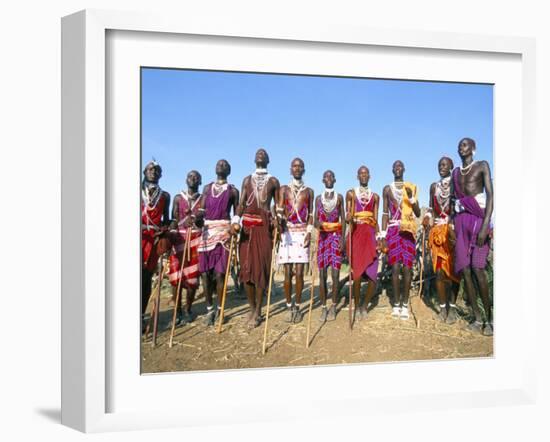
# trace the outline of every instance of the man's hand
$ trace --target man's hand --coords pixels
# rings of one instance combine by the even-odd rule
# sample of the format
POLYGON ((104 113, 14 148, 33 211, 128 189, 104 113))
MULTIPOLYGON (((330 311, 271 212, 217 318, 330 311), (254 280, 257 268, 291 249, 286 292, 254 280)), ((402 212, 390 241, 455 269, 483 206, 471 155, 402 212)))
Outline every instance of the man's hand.
POLYGON ((426 214, 423 219, 422 221, 422 225, 424 229, 426 229, 428 228, 430 224, 430 220, 431 216, 427 214, 426 214))
POLYGON ((233 223, 231 226, 230 230, 230 234, 235 236, 238 235, 241 229, 241 226, 237 223, 233 223))
POLYGON ((411 199, 413 196, 412 189, 408 188, 410 187, 405 187, 406 192, 409 199, 411 199))
POLYGON ((449 224, 448 234, 448 238, 452 245, 454 245, 456 242, 456 234, 454 230, 454 226, 453 224, 449 224))
POLYGON ((307 232, 304 239, 304 248, 305 248, 309 247, 311 240, 311 233, 307 232))
POLYGON ((194 222, 194 218, 191 216, 187 216, 184 221, 184 224, 187 228, 191 228, 193 226, 194 222))
POLYGON ((478 234, 477 239, 477 245, 478 247, 482 247, 485 243, 487 239, 488 231, 487 227, 486 226, 482 227, 482 228, 478 234))

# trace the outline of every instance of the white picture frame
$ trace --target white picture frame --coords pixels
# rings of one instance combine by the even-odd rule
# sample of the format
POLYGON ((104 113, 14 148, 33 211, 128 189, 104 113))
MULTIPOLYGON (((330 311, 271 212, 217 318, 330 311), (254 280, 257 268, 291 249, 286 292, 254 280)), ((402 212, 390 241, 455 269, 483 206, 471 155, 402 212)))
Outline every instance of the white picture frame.
MULTIPOLYGON (((111 111, 107 108, 110 77, 106 76, 109 54, 107 40, 108 32, 131 33, 136 32, 173 39, 188 36, 213 36, 230 41, 240 39, 277 45, 282 42, 288 48, 299 45, 332 45, 334 50, 363 47, 375 48, 382 53, 399 47, 402 53, 419 49, 429 51, 436 58, 451 54, 470 54, 480 61, 494 53, 519 60, 521 73, 520 90, 511 91, 520 101, 521 109, 513 115, 521 147, 514 155, 519 155, 522 172, 535 162, 534 116, 535 110, 535 40, 524 38, 404 31, 397 33, 385 30, 351 28, 339 25, 310 25, 303 27, 281 24, 236 22, 224 23, 196 19, 110 11, 87 10, 63 18, 62 31, 62 423, 85 432, 198 425, 207 425, 212 421, 231 422, 214 414, 217 405, 195 404, 192 411, 168 406, 130 410, 113 408, 109 399, 113 386, 110 370, 114 357, 109 341, 109 328, 117 318, 113 316, 108 298, 112 264, 117 258, 109 249, 113 230, 112 177, 117 164, 109 150, 110 135, 105 127, 111 111)), ((359 389, 351 395, 339 393, 332 399, 308 399, 311 411, 301 411, 304 417, 312 415, 332 400, 339 400, 338 413, 357 414, 411 409, 442 409, 505 404, 534 404, 536 390, 535 318, 522 324, 521 339, 524 346, 509 381, 496 382, 486 389, 480 387, 451 392, 434 390, 421 393, 413 389, 381 395, 359 389)), ((527 235, 524 226, 536 219, 536 192, 518 184, 516 191, 521 198, 518 209, 521 273, 526 274, 528 256, 536 256, 536 243, 521 240, 527 235)), ((236 422, 255 422, 296 418, 293 410, 281 406, 282 402, 251 404, 234 395, 232 406, 237 415, 236 422)), ((267 373, 268 369, 192 375, 191 380, 195 385, 206 375, 214 389, 228 384, 241 386, 246 375, 259 389, 267 373)), ((274 369, 268 374, 275 379, 273 394, 277 394, 277 383, 303 379, 318 368, 274 369)), ((494 360, 471 362, 458 361, 452 370, 504 370, 507 366, 497 366, 500 356, 497 349, 494 360)), ((521 295, 516 299, 524 312, 535 300, 535 279, 522 278, 518 286, 521 295)), ((372 374, 390 370, 393 374, 405 369, 402 364, 383 364, 369 368, 372 374)), ((165 388, 177 388, 181 375, 156 377, 165 388)), ((506 169, 506 156, 496 160, 496 189, 506 189, 498 183, 498 170, 506 169)), ((349 377, 360 377, 364 366, 345 367, 349 377)), ((496 338, 506 335, 504 326, 499 332, 500 319, 497 312, 496 338)), ((509 225, 504 222, 498 225, 504 239, 509 225)), ((405 368, 409 372, 417 370, 410 362, 405 368)), ((495 249, 506 256, 504 248, 498 250, 498 232, 495 249)), ((325 374, 342 368, 323 368, 325 374)), ((505 305, 497 311, 505 313, 505 305)))

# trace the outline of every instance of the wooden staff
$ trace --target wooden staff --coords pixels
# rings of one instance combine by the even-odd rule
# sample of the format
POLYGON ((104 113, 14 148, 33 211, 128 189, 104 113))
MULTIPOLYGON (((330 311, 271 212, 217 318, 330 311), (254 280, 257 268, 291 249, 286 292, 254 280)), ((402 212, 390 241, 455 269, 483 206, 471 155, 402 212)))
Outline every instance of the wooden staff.
POLYGON ((276 245, 278 237, 278 225, 276 225, 274 233, 272 248, 272 255, 270 273, 268 289, 267 298, 266 315, 266 319, 264 329, 264 335, 262 349, 262 354, 265 354, 266 350, 266 345, 268 325, 270 304, 271 291, 272 289, 273 273, 276 251, 276 245))
POLYGON ((425 229, 423 225, 422 232, 422 250, 420 268, 420 278, 419 295, 421 299, 422 297, 423 279, 424 269, 424 265, 425 245, 425 229))
POLYGON ((353 328, 353 316, 352 305, 353 289, 352 266, 352 244, 353 222, 353 218, 355 210, 355 192, 353 192, 350 214, 349 230, 348 237, 349 251, 348 255, 349 259, 349 288, 349 299, 348 303, 349 307, 349 322, 350 332, 353 328))
POLYGON ((182 256, 182 260, 178 277, 178 281, 176 295, 175 303, 173 313, 169 343, 169 348, 172 348, 173 342, 173 338, 175 330, 177 313, 178 306, 180 298, 180 294, 181 284, 183 277, 183 271, 187 256, 187 252, 188 246, 191 241, 191 229, 192 228, 188 227, 186 234, 182 256))
MULTIPOLYGON (((420 266, 420 284, 418 293, 420 301, 422 302, 422 291, 423 287, 424 269, 425 246, 425 229, 423 225, 422 230, 422 250, 420 266)), ((414 316, 416 328, 420 328, 420 322, 414 314, 411 308, 411 313, 413 313, 413 318, 414 316)), ((412 307, 412 302, 410 304, 412 307)))
MULTIPOLYGON (((160 281, 160 278, 157 279, 156 285, 152 288, 151 292, 155 293, 149 298, 148 305, 151 303, 153 304, 152 306, 151 315, 146 327, 144 334, 144 339, 146 340, 153 325, 153 322, 156 310, 156 305, 157 291, 158 285, 160 281)), ((157 272, 157 275, 161 274, 160 273, 160 268, 157 272)))
POLYGON ((306 338, 306 348, 309 348, 310 342, 310 333, 312 310, 313 306, 314 290, 314 285, 317 271, 318 267, 317 265, 316 258, 318 248, 319 236, 320 236, 318 231, 317 237, 313 251, 312 256, 313 265, 311 279, 310 303, 309 304, 308 320, 306 338))
POLYGON ((152 347, 156 347, 156 341, 158 329, 158 322, 160 306, 160 295, 162 282, 164 275, 164 264, 163 266, 164 254, 160 258, 160 262, 159 277, 156 297, 154 305, 154 312, 152 313, 153 317, 153 330, 152 343, 152 347))
POLYGON ((185 252, 187 255, 187 260, 190 261, 191 259, 191 239, 192 227, 190 227, 189 226, 188 231, 189 238, 185 246, 185 252))
POLYGON ((217 331, 218 335, 221 332, 223 322, 224 314, 225 303, 227 290, 228 279, 231 269, 232 259, 234 240, 234 236, 231 236, 230 241, 230 245, 228 258, 224 280, 224 285, 222 293, 221 308, 218 326, 217 331))

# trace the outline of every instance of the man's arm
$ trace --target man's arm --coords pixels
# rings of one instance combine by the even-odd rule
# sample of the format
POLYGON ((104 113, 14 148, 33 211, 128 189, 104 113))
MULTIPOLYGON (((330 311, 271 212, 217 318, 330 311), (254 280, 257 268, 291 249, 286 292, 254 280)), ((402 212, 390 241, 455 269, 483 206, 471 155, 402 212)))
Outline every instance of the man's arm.
POLYGON ((277 228, 281 233, 285 218, 284 202, 284 198, 285 190, 286 186, 280 186, 279 180, 273 177, 270 179, 274 180, 274 204, 276 216, 276 224, 277 228))
POLYGON ((383 204, 382 225, 382 230, 384 233, 387 229, 387 227, 389 219, 389 208, 388 195, 389 187, 386 185, 383 190, 383 204))
POLYGON ((340 247, 340 252, 343 253, 344 249, 344 240, 346 233, 345 211, 344 200, 343 196, 340 193, 336 196, 338 197, 338 201, 340 214, 340 219, 342 227, 342 233, 341 235, 339 247, 340 247))
POLYGON ((167 192, 163 191, 163 194, 166 200, 165 203, 163 211, 163 216, 162 225, 167 227, 170 223, 170 209, 169 211, 170 205, 170 199, 171 201, 170 194, 167 192))
POLYGON ((232 210, 234 215, 238 213, 237 212, 239 204, 239 193, 238 189, 234 186, 232 186, 231 189, 231 194, 230 209, 229 207, 230 212, 228 213, 231 213, 231 208, 232 210))
POLYGON ((311 237, 311 232, 313 228, 313 209, 314 193, 312 189, 308 187, 308 212, 307 227, 307 231, 306 236, 304 242, 304 247, 308 247, 310 243, 311 237))
POLYGON ((409 203, 412 197, 414 203, 410 205, 412 206, 413 212, 417 218, 420 217, 421 213, 419 203, 417 199, 418 190, 418 186, 414 186, 414 192, 412 189, 406 188, 407 195, 409 198, 409 203))
POLYGON ((314 193, 313 189, 309 188, 308 191, 309 195, 308 202, 308 214, 309 214, 307 222, 308 225, 312 225, 313 223, 314 212, 313 208, 314 198, 314 193))
POLYGON ((179 202, 181 198, 181 196, 180 195, 176 195, 173 201, 172 214, 172 220, 176 222, 177 224, 179 221, 179 202))
POLYGON ((426 212, 422 221, 422 225, 426 228, 428 227, 430 222, 430 218, 434 218, 436 216, 435 212, 434 199, 436 183, 432 183, 430 187, 429 198, 429 208, 426 212))
POLYGON ((454 182, 453 175, 454 169, 452 172, 451 170, 450 191, 450 224, 454 227, 455 204, 456 198, 454 182))
POLYGON ((319 215, 317 208, 319 207, 319 201, 321 197, 320 195, 315 198, 314 223, 313 224, 315 228, 320 228, 319 215))
POLYGON ((206 195, 210 192, 211 188, 211 184, 209 184, 204 187, 198 203, 197 215, 195 221, 195 225, 200 228, 203 227, 204 223, 204 219, 206 199, 206 195))
POLYGON ((240 217, 242 217, 248 196, 247 192, 248 182, 250 180, 250 176, 243 178, 243 181, 241 189, 241 193, 239 203, 236 210, 237 211, 236 215, 240 217))
POLYGON ((376 223, 376 232, 378 233, 380 229, 379 230, 378 218, 379 202, 379 198, 378 194, 375 193, 373 196, 374 199, 373 216, 376 223))
POLYGON ((250 176, 243 178, 240 200, 238 197, 238 192, 235 187, 236 194, 236 198, 234 200, 234 215, 231 222, 232 227, 231 232, 232 234, 237 235, 241 228, 239 223, 243 213, 248 196, 246 190, 248 181, 250 178, 250 176), (237 200, 239 203, 237 204, 237 200))
POLYGON ((345 212, 346 214, 345 219, 347 223, 349 223, 353 222, 353 215, 355 215, 351 213, 353 200, 353 190, 348 190, 346 194, 346 199, 345 212))
POLYGON ((435 194, 436 182, 432 183, 430 187, 429 198, 429 207, 432 211, 433 212, 435 211, 434 202, 433 204, 435 194))
POLYGON ((485 213, 483 221, 482 227, 478 235, 477 242, 480 247, 485 243, 487 236, 488 232, 488 228, 492 213, 493 209, 493 192, 492 183, 489 165, 486 161, 482 161, 482 170, 483 182, 485 190, 486 196, 486 202, 485 213))

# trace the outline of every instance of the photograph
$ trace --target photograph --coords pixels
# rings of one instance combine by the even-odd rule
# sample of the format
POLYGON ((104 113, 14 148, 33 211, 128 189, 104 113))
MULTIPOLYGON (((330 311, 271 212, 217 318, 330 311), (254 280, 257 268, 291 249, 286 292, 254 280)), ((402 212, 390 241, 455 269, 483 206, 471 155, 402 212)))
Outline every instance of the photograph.
POLYGON ((139 187, 141 230, 141 283, 140 306, 141 374, 196 371, 399 362, 493 357, 495 325, 493 319, 494 159, 494 84, 399 79, 140 67, 141 182, 139 187))

